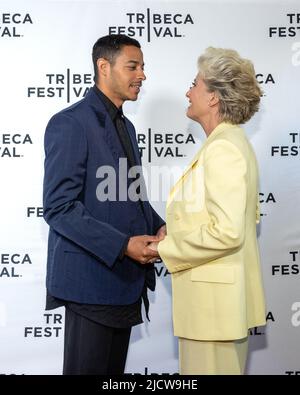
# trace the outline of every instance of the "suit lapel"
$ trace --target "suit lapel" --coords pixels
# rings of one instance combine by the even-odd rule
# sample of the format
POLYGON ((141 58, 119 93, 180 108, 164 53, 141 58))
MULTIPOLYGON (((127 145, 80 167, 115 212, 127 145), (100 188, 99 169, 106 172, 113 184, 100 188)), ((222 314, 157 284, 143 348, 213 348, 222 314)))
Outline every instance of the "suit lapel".
POLYGON ((103 130, 101 134, 108 146, 110 152, 114 159, 115 163, 115 168, 118 169, 120 156, 123 156, 123 150, 117 132, 109 114, 100 98, 96 94, 93 89, 90 89, 86 97, 94 112, 97 118, 99 126, 103 130))
POLYGON ((192 160, 184 171, 182 175, 175 184, 171 190, 169 196, 167 205, 169 205, 172 200, 174 195, 178 189, 179 188, 183 185, 182 184, 189 173, 191 171, 198 161, 202 148, 196 153, 196 154, 192 160))
MULTIPOLYGON (((105 107, 94 91, 90 90, 86 97, 89 101, 96 115, 99 122, 100 127, 104 129, 104 139, 107 144, 114 159, 116 164, 116 170, 118 171, 119 162, 119 158, 123 155, 123 151, 121 143, 114 125, 105 107)), ((141 166, 141 160, 137 143, 136 138, 135 131, 130 122, 125 118, 125 122, 128 133, 132 144, 133 152, 137 165, 141 166)), ((149 224, 151 224, 151 212, 150 205, 146 202, 142 202, 146 219, 149 224)), ((146 188, 145 186, 144 179, 140 180, 144 185, 140 186, 146 188)))
POLYGON ((181 187, 183 182, 186 177, 196 164, 199 159, 201 154, 205 147, 209 144, 220 134, 225 130, 229 128, 232 128, 232 124, 223 122, 218 125, 208 137, 187 167, 184 171, 182 175, 171 190, 168 200, 168 205, 169 205, 177 189, 181 187))
POLYGON ((138 146, 136 139, 135 131, 130 122, 128 121, 126 117, 125 118, 125 122, 126 126, 131 142, 135 159, 135 160, 138 165, 141 165, 141 159, 138 146))

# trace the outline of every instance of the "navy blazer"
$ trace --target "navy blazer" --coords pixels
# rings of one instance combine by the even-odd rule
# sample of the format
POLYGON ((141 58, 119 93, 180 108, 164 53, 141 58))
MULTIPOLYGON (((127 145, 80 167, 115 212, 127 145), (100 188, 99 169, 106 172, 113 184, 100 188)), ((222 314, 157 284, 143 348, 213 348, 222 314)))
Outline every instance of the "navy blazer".
MULTIPOLYGON (((118 177, 119 156, 124 157, 120 141, 113 123, 104 105, 94 90, 90 89, 85 98, 55 115, 50 120, 45 131, 45 167, 43 200, 45 221, 50 225, 48 244, 47 275, 46 285, 51 295, 65 300, 93 304, 124 305, 136 302, 140 296, 147 278, 153 281, 147 285, 154 291, 155 278, 153 265, 142 265, 126 256, 120 259, 120 253, 128 237, 136 235, 153 234, 165 223, 146 200, 141 208, 140 202, 126 201, 99 201, 96 195, 97 186, 101 180, 97 176, 97 169, 101 166, 110 166, 115 169, 118 177)), ((134 126, 125 118, 126 125, 132 142, 136 163, 141 164, 134 126)))

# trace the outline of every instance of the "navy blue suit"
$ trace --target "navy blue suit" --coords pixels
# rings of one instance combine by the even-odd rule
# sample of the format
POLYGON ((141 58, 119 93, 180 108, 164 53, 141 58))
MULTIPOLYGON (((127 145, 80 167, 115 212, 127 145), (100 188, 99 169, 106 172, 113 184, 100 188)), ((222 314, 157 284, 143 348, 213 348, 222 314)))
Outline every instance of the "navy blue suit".
MULTIPOLYGON (((96 177, 97 169, 101 166, 111 166, 118 173, 119 158, 124 156, 121 144, 113 123, 104 105, 93 89, 91 88, 84 99, 53 116, 47 126, 45 137, 44 216, 45 220, 50 226, 48 246, 47 277, 47 287, 51 295, 61 299, 82 303, 106 305, 126 305, 136 302, 141 295, 147 276, 149 288, 154 289, 155 279, 153 266, 142 265, 125 256, 120 259, 120 253, 128 237, 136 235, 153 234, 165 223, 146 200, 141 208, 140 202, 126 201, 99 201, 96 195, 96 190, 101 179, 96 177)), ((134 127, 127 118, 126 125, 133 147, 136 163, 141 164, 134 127)))

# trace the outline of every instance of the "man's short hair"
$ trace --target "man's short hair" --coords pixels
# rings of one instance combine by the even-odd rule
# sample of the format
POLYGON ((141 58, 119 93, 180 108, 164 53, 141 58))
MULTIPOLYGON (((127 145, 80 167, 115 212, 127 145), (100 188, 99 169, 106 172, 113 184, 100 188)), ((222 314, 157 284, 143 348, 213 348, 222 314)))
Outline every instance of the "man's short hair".
POLYGON ((92 57, 94 69, 94 80, 96 83, 98 79, 98 75, 97 60, 100 58, 104 58, 109 61, 110 64, 114 64, 116 58, 124 46, 134 46, 138 48, 142 48, 138 41, 123 34, 112 34, 110 35, 104 36, 98 39, 95 43, 93 47, 92 53, 92 57))

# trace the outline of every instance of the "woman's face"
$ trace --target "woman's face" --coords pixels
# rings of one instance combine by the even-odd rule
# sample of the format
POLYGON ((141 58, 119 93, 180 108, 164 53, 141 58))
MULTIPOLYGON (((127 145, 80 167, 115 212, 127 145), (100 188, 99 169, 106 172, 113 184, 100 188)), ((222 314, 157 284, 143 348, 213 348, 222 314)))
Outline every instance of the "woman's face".
POLYGON ((189 100, 190 105, 189 106, 186 113, 187 117, 199 122, 201 120, 209 113, 210 107, 210 101, 212 97, 212 92, 209 92, 200 74, 198 74, 195 79, 190 88, 186 94, 186 96, 189 100))

